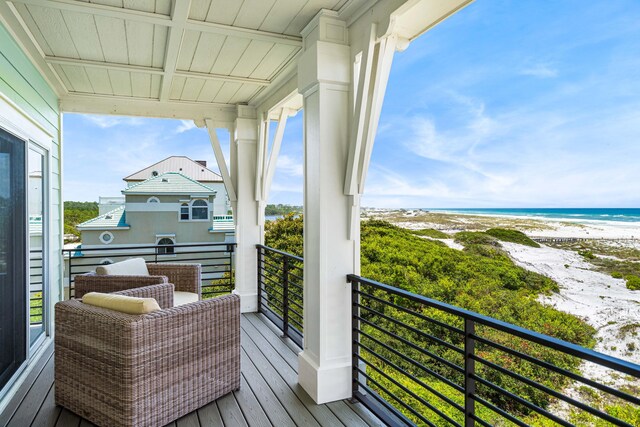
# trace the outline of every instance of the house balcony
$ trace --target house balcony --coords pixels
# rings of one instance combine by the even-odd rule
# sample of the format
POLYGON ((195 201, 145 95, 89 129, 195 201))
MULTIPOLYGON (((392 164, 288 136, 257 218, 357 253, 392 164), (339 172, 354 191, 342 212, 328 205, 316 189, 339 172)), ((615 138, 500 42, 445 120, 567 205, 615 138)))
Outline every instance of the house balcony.
MULTIPOLYGON (((612 405, 637 410, 640 398, 628 384, 640 380, 640 366, 501 321, 354 275, 344 278, 351 285, 352 329, 352 399, 318 405, 302 388, 298 381, 299 354, 304 347, 304 259, 263 245, 257 245, 259 309, 257 313, 243 313, 241 321, 241 388, 169 424, 175 426, 246 425, 250 426, 317 425, 377 426, 382 425, 466 425, 540 425, 543 421, 555 425, 582 425, 579 420, 623 426, 636 426, 625 413, 590 406, 577 391, 588 388, 612 405), (587 364, 607 370, 612 381, 598 381, 581 372, 587 364), (614 379, 626 378, 627 386, 614 379)), ((53 348, 48 344, 39 363, 0 418, 1 426, 83 426, 92 424, 54 403, 53 348)), ((189 248, 189 258, 197 260, 209 259, 209 268, 216 254, 229 248, 189 248)), ((230 282, 204 296, 209 298, 231 290, 234 283, 230 282)), ((219 262, 231 271, 231 256, 219 262)))

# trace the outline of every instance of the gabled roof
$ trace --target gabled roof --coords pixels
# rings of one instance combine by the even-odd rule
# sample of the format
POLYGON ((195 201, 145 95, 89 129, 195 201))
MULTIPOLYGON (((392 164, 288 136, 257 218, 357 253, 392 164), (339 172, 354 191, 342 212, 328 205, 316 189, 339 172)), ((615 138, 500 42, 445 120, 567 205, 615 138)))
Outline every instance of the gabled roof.
POLYGON ((153 171, 159 175, 168 172, 179 172, 199 182, 221 182, 223 181, 221 176, 199 163, 185 156, 171 156, 124 178, 123 181, 143 181, 153 177, 153 171))
POLYGON ((211 195, 217 192, 216 190, 178 172, 168 172, 148 179, 142 182, 134 184, 121 192, 126 195, 157 195, 164 194, 187 195, 193 195, 197 194, 204 195, 211 195))
POLYGON ((78 230, 104 229, 119 228, 129 228, 129 224, 126 224, 124 206, 121 206, 113 210, 104 214, 77 225, 78 230))

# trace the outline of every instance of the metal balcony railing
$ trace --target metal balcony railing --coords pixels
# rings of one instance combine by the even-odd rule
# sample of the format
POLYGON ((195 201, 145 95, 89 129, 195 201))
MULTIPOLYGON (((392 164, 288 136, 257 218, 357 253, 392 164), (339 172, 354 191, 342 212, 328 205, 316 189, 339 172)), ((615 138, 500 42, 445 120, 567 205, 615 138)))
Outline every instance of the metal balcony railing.
POLYGON ((580 397, 576 390, 587 388, 600 399, 620 405, 631 405, 631 411, 637 411, 640 404, 637 389, 620 385, 614 378, 640 379, 640 366, 504 322, 355 275, 349 275, 348 280, 352 285, 352 326, 353 398, 361 402, 390 425, 466 426, 517 425, 597 425, 638 426, 636 415, 624 417, 623 411, 602 411, 580 397), (610 370, 610 380, 606 384, 583 375, 578 368, 583 363, 591 363, 610 370))
POLYGON ((209 298, 230 292, 234 289, 233 256, 236 243, 196 243, 192 244, 154 245, 117 246, 65 249, 61 251, 66 265, 65 277, 69 288, 69 296, 74 297, 74 279, 76 275, 94 271, 97 266, 139 257, 154 263, 199 263, 202 267, 202 298, 209 298))
POLYGON ((257 245, 258 274, 258 309, 278 327, 283 332, 283 336, 288 337, 299 346, 302 347, 303 331, 303 270, 304 263, 303 258, 262 245, 257 245))

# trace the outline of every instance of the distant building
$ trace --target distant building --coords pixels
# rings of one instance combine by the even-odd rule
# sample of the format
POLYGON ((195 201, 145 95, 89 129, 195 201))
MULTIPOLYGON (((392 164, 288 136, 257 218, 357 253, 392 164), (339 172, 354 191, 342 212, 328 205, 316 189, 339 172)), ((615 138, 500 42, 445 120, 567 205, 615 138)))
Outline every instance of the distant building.
MULTIPOLYGON (((234 238, 233 220, 229 213, 230 205, 222 179, 219 175, 207 168, 204 161, 194 161, 184 156, 175 156, 163 160, 124 178, 128 186, 122 191, 123 197, 100 197, 99 216, 76 226, 81 232, 82 248, 96 248, 109 246, 164 245, 168 247, 162 251, 164 255, 175 255, 172 245, 211 242, 232 242, 234 238)), ((105 256, 105 263, 110 260, 105 256)))

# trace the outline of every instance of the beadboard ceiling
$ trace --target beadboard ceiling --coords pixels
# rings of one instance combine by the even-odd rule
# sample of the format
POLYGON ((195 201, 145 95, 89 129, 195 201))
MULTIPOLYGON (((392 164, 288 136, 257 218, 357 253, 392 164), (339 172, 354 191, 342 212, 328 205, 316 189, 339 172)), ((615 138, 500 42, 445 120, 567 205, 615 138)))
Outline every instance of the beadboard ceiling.
POLYGON ((322 8, 338 11, 342 8, 365 4, 363 0, 39 0, 13 0, 1 5, 0 14, 13 26, 26 48, 39 64, 61 97, 86 96, 193 103, 234 104, 249 103, 295 65, 294 59, 301 49, 300 31, 322 8))

